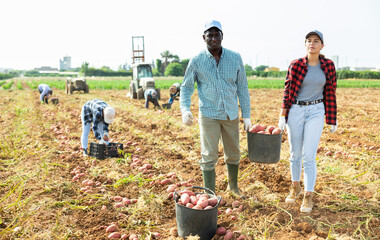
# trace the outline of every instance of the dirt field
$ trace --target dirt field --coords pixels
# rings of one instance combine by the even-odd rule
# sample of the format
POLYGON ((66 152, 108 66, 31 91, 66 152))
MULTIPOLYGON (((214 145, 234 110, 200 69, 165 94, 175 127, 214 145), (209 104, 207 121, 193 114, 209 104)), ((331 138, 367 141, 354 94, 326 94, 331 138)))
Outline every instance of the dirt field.
MULTIPOLYGON (((0 239, 109 239, 105 229, 113 222, 117 223, 120 233, 128 236, 135 234, 141 239, 181 239, 176 233, 175 203, 168 197, 167 186, 159 184, 170 173, 175 173, 175 177, 171 179, 171 185, 194 179, 193 186, 202 186, 202 178, 198 163, 200 152, 199 129, 197 123, 190 127, 182 125, 178 101, 174 102, 173 109, 161 111, 145 109, 143 101, 126 98, 127 91, 90 90, 90 94, 75 93, 70 96, 64 94, 63 90, 54 90, 54 95, 59 97, 59 105, 40 105, 38 91, 24 90, 0 91, 0 239), (100 160, 93 158, 85 158, 79 153, 81 130, 80 116, 81 106, 87 101, 96 98, 100 98, 116 108, 117 114, 114 124, 110 126, 111 142, 124 143, 125 157, 100 160), (118 208, 115 196, 138 200, 136 203, 118 208), (133 159, 137 157, 145 164, 151 164, 152 168, 143 173, 139 166, 133 166, 133 159), (88 178, 95 184, 88 184, 87 189, 82 182, 88 178), (72 178, 82 173, 77 181, 72 178)), ((380 89, 338 89, 338 115, 339 127, 336 133, 330 134, 326 125, 323 133, 317 158, 318 170, 314 209, 311 214, 300 214, 301 197, 293 206, 284 203, 290 182, 287 136, 283 136, 280 163, 268 165, 249 162, 246 133, 241 132, 240 188, 249 198, 245 200, 236 199, 226 191, 226 173, 221 146, 219 162, 217 166, 217 195, 222 197, 224 201, 219 207, 221 213, 218 218, 218 225, 234 232, 233 240, 244 234, 247 239, 380 239, 380 189, 380 135, 380 89), (237 200, 241 203, 240 211, 236 210, 229 214, 225 212, 237 200), (330 150, 332 155, 326 156, 330 150)), ((277 124, 283 90, 251 90, 252 123, 277 124)), ((192 111, 196 119, 198 113, 197 96, 193 95, 192 111)), ((161 105, 168 100, 168 91, 162 91, 161 105)), ((94 135, 91 131, 89 140, 94 142, 94 135)), ((225 239, 216 235, 213 239, 225 239)))

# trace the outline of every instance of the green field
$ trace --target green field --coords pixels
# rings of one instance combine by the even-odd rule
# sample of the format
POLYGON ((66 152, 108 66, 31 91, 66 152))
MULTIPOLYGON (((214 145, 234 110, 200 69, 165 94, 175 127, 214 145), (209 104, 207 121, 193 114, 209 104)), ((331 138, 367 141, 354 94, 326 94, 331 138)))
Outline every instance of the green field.
MULTIPOLYGON (((22 90, 21 81, 23 81, 32 89, 36 89, 40 83, 45 83, 53 88, 65 90, 65 78, 15 78, 5 81, 0 81, 0 89, 6 90, 9 89, 17 89, 22 90)), ((129 89, 130 77, 92 77, 87 79, 90 89, 114 89, 118 90, 129 89)), ((284 79, 266 78, 248 78, 248 85, 249 89, 280 89, 284 87, 284 79)), ((354 80, 350 79, 351 80, 338 80, 338 88, 380 88, 380 80, 364 80, 358 79, 354 80)), ((183 78, 181 77, 156 77, 156 88, 167 89, 175 82, 182 82, 183 78)))

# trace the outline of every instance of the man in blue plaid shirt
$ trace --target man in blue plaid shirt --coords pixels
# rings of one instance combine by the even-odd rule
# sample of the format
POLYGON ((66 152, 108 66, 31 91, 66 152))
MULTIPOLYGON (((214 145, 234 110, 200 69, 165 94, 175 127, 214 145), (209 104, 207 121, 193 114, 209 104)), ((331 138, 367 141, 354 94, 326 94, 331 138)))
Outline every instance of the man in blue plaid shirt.
POLYGON ((241 56, 237 53, 224 48, 221 45, 223 34, 220 22, 213 20, 206 23, 203 38, 207 45, 207 49, 203 51, 189 61, 181 88, 181 95, 180 102, 182 114, 182 119, 184 124, 190 126, 193 121, 193 116, 190 110, 191 102, 191 96, 194 91, 194 84, 197 84, 199 100, 199 119, 201 146, 201 160, 199 161, 203 177, 204 186, 215 191, 215 166, 218 160, 218 152, 219 138, 222 142, 224 151, 224 159, 227 164, 228 176, 228 189, 234 194, 243 197, 238 187, 238 171, 240 158, 239 139, 239 102, 244 122, 244 129, 247 130, 251 127, 250 114, 250 99, 245 71, 241 56))
POLYGON ((81 115, 82 127, 81 144, 84 157, 88 155, 87 150, 89 133, 91 129, 91 122, 92 124, 92 128, 96 139, 100 141, 100 143, 104 143, 108 145, 109 141, 108 126, 113 123, 115 114, 115 109, 113 108, 103 101, 98 99, 87 101, 82 108, 81 115))

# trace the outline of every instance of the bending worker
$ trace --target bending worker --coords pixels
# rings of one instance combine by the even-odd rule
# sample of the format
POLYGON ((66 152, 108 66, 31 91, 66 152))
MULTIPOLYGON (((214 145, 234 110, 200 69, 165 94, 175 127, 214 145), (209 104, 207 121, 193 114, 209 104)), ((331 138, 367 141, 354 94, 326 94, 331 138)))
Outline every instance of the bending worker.
POLYGON ((53 93, 52 89, 46 84, 40 84, 38 87, 38 89, 40 93, 40 100, 43 104, 44 103, 48 104, 48 100, 53 93))
POLYGON ((154 106, 154 110, 157 106, 159 109, 161 108, 158 102, 158 95, 155 89, 148 89, 144 92, 145 104, 145 108, 149 108, 149 102, 152 102, 154 106))
POLYGON ((182 115, 183 124, 190 126, 193 121, 193 116, 190 111, 191 101, 191 97, 194 91, 194 85, 197 85, 199 100, 199 114, 198 119, 200 131, 201 151, 200 167, 202 171, 204 186, 214 191, 216 178, 215 166, 218 161, 218 152, 219 138, 222 142, 224 151, 224 160, 226 164, 228 173, 228 190, 235 195, 244 198, 238 187, 238 173, 240 158, 239 135, 239 102, 244 122, 244 129, 247 130, 251 127, 250 114, 250 99, 247 80, 241 55, 237 53, 222 47, 223 34, 220 22, 214 20, 206 23, 203 35, 203 39, 206 44, 207 48, 191 59, 188 65, 181 88, 181 93, 180 104, 182 115))
POLYGON ((115 109, 107 104, 107 103, 103 101, 98 99, 87 101, 82 108, 81 115, 82 127, 81 144, 81 148, 84 156, 88 156, 87 148, 88 144, 88 138, 91 128, 91 122, 92 124, 92 128, 96 139, 101 143, 109 144, 109 133, 108 126, 113 123, 115 115, 115 109))
POLYGON ((171 104, 172 104, 178 95, 179 98, 180 94, 180 83, 175 83, 169 88, 170 98, 168 103, 171 104))

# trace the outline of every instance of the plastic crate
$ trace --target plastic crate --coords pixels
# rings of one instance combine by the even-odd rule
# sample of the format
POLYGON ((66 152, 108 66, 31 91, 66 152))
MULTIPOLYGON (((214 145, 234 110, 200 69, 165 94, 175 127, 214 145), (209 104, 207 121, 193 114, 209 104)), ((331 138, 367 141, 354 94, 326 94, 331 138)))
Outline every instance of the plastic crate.
POLYGON ((123 150, 123 144, 119 143, 109 143, 109 145, 102 144, 91 142, 90 145, 90 151, 89 155, 96 158, 101 159, 103 159, 111 157, 119 157, 119 149, 122 150, 123 150))

